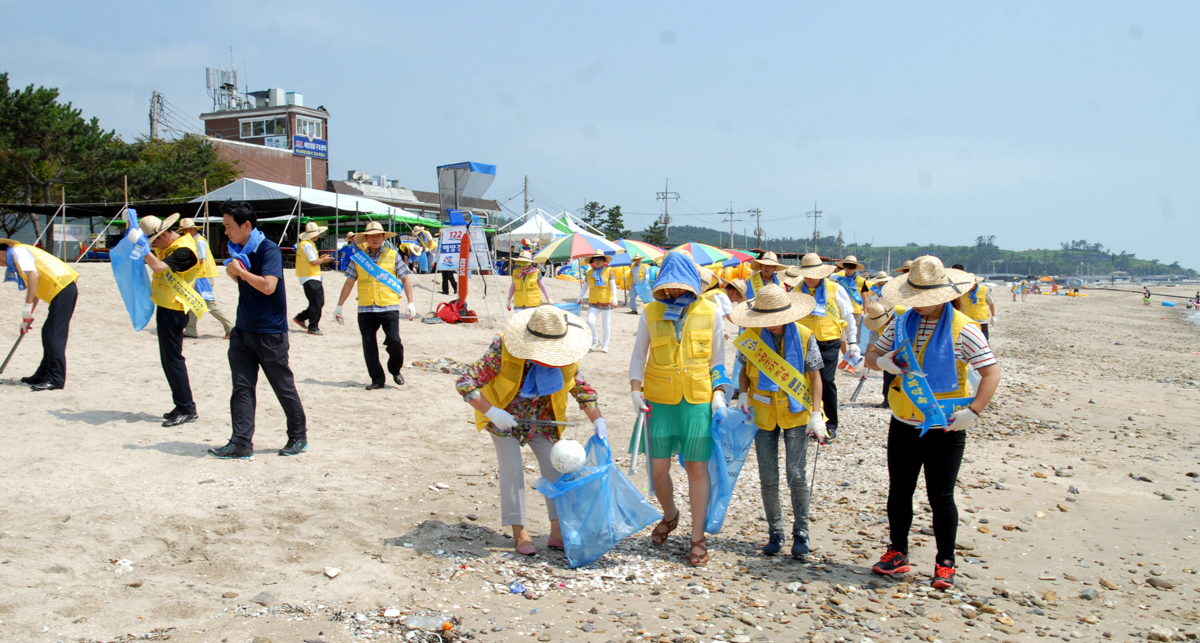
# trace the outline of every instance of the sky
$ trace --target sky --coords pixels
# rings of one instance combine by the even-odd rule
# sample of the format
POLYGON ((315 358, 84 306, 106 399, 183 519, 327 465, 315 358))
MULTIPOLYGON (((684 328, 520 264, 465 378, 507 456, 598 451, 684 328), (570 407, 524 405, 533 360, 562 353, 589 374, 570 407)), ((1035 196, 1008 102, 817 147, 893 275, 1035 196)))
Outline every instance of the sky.
MULTIPOLYGON (((285 88, 328 110, 331 178, 345 178, 347 169, 385 175, 412 189, 435 190, 435 166, 470 160, 499 166, 489 196, 503 202, 507 213, 521 213, 523 180, 528 175, 535 206, 551 212, 578 210, 587 201, 623 206, 627 227, 641 230, 663 209, 656 197, 669 179, 673 223, 729 230, 719 211, 759 209, 766 236, 809 236, 815 202, 822 236, 881 245, 912 243, 967 244, 986 234, 1006 249, 1048 248, 1075 238, 1194 268, 1200 215, 1200 2, 951 2, 765 3, 647 2, 565 3, 511 2, 360 3, 352 2, 0 2, 0 66, 14 86, 47 85, 128 140, 147 133, 150 93, 162 91, 182 127, 201 128, 195 117, 213 108, 204 84, 204 68, 237 65, 243 89, 285 88)), ((754 216, 739 213, 733 229, 754 235, 754 216)))

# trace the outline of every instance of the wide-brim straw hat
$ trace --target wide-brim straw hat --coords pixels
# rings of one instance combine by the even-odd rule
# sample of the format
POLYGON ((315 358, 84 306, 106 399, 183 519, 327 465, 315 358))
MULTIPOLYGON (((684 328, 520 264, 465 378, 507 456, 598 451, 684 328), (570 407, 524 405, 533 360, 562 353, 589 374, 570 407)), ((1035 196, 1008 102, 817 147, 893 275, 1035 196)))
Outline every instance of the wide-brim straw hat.
POLYGON ((512 260, 516 263, 534 263, 531 252, 527 250, 522 250, 517 257, 512 260))
POLYGON ((179 213, 175 213, 162 220, 157 217, 150 215, 144 216, 139 219, 139 228, 146 237, 149 243, 153 243, 157 237, 166 232, 171 228, 180 217, 179 213))
POLYGON ((851 254, 840 261, 836 262, 837 266, 843 269, 850 269, 852 266, 854 270, 862 270, 866 268, 866 265, 858 261, 856 257, 851 254))
POLYGON ((588 264, 598 258, 603 259, 607 263, 612 262, 612 256, 606 254, 600 250, 596 250, 588 259, 588 264))
POLYGON ((299 238, 302 240, 311 240, 323 234, 328 228, 327 226, 320 226, 315 222, 310 221, 306 225, 304 232, 300 233, 299 238))
POLYGON ((735 288, 742 296, 744 298, 747 291, 747 286, 745 281, 740 279, 727 280, 727 279, 718 276, 722 289, 731 286, 735 288))
POLYGON ((768 284, 755 293, 754 298, 736 305, 730 314, 731 321, 742 328, 754 328, 778 326, 797 321, 807 316, 815 309, 816 303, 812 296, 798 292, 786 292, 783 287, 775 284, 768 284))
POLYGON ((945 268, 940 259, 933 256, 922 256, 912 261, 909 272, 890 281, 882 289, 883 298, 892 305, 903 305, 910 308, 934 306, 952 301, 967 293, 975 285, 975 275, 964 271, 945 268))
POLYGON ((199 230, 200 226, 191 218, 183 218, 178 221, 177 232, 183 232, 189 230, 199 230))
POLYGON ((793 266, 788 268, 785 275, 797 283, 799 279, 809 278, 810 279, 823 279, 829 277, 837 270, 837 266, 823 263, 819 255, 815 253, 808 253, 803 256, 799 266, 793 266))
POLYGON ((786 267, 785 265, 779 262, 776 253, 768 251, 762 254, 762 256, 751 261, 751 270, 761 270, 762 266, 786 267))
POLYGON ((369 223, 364 231, 355 233, 355 241, 359 243, 365 242, 367 240, 367 236, 372 235, 380 234, 384 235, 384 239, 392 238, 397 234, 393 232, 385 231, 379 222, 373 221, 369 223))
POLYGON ((592 344, 592 333, 581 318, 551 305, 543 305, 516 313, 508 322, 503 333, 504 348, 516 358, 533 360, 552 366, 560 367, 578 362, 589 350, 592 344))
POLYGON ((717 280, 716 274, 712 271, 704 267, 697 267, 700 275, 702 290, 705 291, 709 290, 717 280))
POLYGON ((913 263, 912 259, 904 262, 902 266, 894 270, 893 272, 898 273, 905 273, 909 272, 913 263))
POLYGON ((869 330, 876 333, 881 333, 894 316, 893 310, 889 307, 885 307, 882 303, 876 301, 871 303, 863 319, 864 326, 869 330))

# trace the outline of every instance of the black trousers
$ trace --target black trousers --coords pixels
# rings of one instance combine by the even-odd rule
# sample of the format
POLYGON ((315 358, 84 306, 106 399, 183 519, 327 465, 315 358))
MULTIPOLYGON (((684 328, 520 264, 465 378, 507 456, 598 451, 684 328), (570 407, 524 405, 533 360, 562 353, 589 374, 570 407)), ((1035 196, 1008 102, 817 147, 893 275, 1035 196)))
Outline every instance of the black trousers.
POLYGON ((293 373, 289 365, 289 341, 287 333, 257 333, 235 328, 231 333, 228 355, 233 384, 230 406, 233 433, 231 441, 240 446, 252 446, 255 429, 256 403, 256 387, 260 368, 266 377, 286 416, 288 439, 306 438, 306 416, 295 386, 293 373))
POLYGON ((41 330, 41 337, 43 349, 43 357, 31 380, 35 382, 44 382, 56 387, 61 387, 65 385, 66 369, 65 350, 68 338, 69 326, 77 301, 78 291, 75 283, 73 282, 60 291, 49 304, 46 318, 41 330))
POLYGON ((822 399, 822 404, 824 412, 827 417, 826 425, 832 436, 838 426, 838 403, 836 383, 837 366, 840 359, 841 339, 822 341, 817 342, 823 362, 822 368, 820 372, 823 386, 822 399))
POLYGON ((922 468, 924 472, 928 501, 931 506, 937 551, 936 563, 954 565, 956 535, 958 523, 958 513, 954 499, 954 487, 959 471, 965 447, 966 432, 932 429, 920 438, 920 429, 904 424, 893 417, 889 428, 887 457, 889 480, 888 510, 891 548, 908 554, 908 534, 913 521, 912 500, 922 468))
POLYGON ((305 296, 308 302, 308 307, 295 316, 295 320, 301 322, 307 322, 307 328, 311 331, 319 330, 319 322, 324 304, 324 296, 323 281, 314 279, 305 282, 302 286, 305 296))
POLYGON ((883 394, 884 402, 888 401, 889 390, 896 375, 883 370, 883 394))
POLYGON ((196 409, 190 387, 189 377, 183 352, 183 330, 187 327, 188 317, 184 311, 156 307, 156 321, 161 364, 172 394, 175 412, 183 414, 196 414, 196 409))
POLYGON ((380 363, 377 341, 377 331, 382 328, 384 335, 383 343, 388 355, 387 372, 393 375, 399 374, 403 361, 403 347, 399 334, 399 311, 390 311, 386 312, 360 312, 357 316, 359 329, 362 339, 364 357, 372 383, 381 385, 385 383, 385 372, 380 363))
POLYGON ((989 327, 990 324, 985 322, 981 322, 980 325, 982 332, 985 336, 985 338, 990 340, 989 327))
POLYGON ((454 294, 457 294, 457 279, 456 272, 443 270, 444 271, 440 271, 442 277, 441 288, 441 294, 446 295, 450 294, 448 286, 452 286, 454 294))

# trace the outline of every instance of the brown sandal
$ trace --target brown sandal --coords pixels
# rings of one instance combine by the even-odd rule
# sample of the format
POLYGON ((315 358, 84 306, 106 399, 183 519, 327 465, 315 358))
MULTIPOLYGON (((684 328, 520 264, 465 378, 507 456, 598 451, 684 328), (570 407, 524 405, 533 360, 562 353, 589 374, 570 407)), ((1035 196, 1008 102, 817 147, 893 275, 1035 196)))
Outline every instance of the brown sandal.
POLYGON ((691 547, 689 560, 692 567, 699 567, 705 565, 710 561, 710 556, 707 549, 706 541, 706 537, 702 537, 699 541, 691 541, 691 547), (703 553, 698 556, 694 553, 698 549, 703 553))
POLYGON ((651 543, 657 546, 661 546, 667 541, 669 534, 675 530, 678 524, 682 512, 677 508, 676 516, 670 522, 664 518, 653 530, 651 536, 651 543), (665 529, 664 532, 659 530, 665 529))

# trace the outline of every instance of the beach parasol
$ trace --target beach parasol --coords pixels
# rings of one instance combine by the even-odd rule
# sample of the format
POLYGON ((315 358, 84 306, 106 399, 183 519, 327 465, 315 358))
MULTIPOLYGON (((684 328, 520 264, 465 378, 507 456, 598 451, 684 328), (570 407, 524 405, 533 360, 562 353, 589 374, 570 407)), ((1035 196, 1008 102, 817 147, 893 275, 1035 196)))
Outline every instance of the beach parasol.
POLYGON ((664 249, 654 245, 639 241, 624 239, 618 239, 616 245, 629 254, 631 259, 640 256, 643 261, 652 262, 658 261, 666 252, 664 249))
POLYGON ((691 242, 671 249, 670 252, 684 252, 692 257, 693 261, 700 266, 706 266, 716 263, 721 263, 733 256, 729 252, 706 244, 691 242))
POLYGON ((599 251, 611 257, 625 251, 615 244, 599 236, 583 233, 572 233, 547 245, 533 257, 534 261, 542 263, 549 262, 561 263, 570 261, 577 258, 590 256, 599 251))
POLYGON ((733 255, 722 263, 722 267, 732 267, 753 260, 755 257, 747 253, 737 250, 727 250, 728 253, 733 255))

